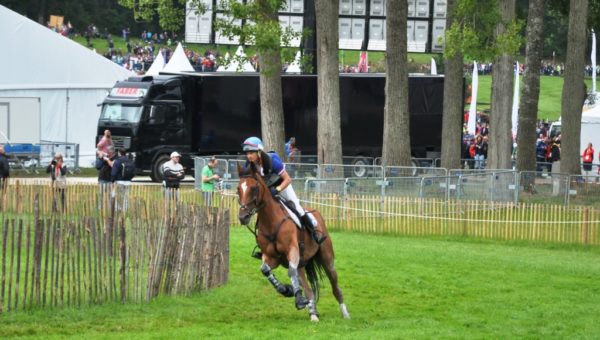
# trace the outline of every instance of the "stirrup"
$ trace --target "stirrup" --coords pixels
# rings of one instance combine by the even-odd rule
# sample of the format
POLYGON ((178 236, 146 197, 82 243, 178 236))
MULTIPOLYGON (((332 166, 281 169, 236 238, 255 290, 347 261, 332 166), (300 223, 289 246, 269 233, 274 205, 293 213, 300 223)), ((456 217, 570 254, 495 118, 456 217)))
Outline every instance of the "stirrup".
POLYGON ((262 253, 259 248, 257 251, 258 245, 256 245, 253 250, 251 256, 252 257, 257 259, 262 260, 262 253))

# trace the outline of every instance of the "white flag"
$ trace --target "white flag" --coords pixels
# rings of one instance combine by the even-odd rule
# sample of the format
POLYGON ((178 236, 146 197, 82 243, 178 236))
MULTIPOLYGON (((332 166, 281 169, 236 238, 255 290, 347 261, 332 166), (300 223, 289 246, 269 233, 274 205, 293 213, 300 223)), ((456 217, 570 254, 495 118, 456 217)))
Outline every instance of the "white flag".
POLYGON ((513 139, 516 137, 518 125, 518 121, 519 99, 519 64, 517 60, 516 64, 515 73, 515 78, 513 98, 512 115, 512 133, 513 139))
POLYGON ((478 81, 478 67, 476 61, 472 62, 474 64, 472 77, 471 96, 471 100, 470 104, 468 122, 467 126, 467 130, 469 134, 475 135, 476 129, 476 118, 477 112, 476 107, 477 103, 478 81))
POLYGON ((437 75, 437 68, 436 63, 434 58, 431 58, 431 75, 437 75))
POLYGON ((596 40, 595 33, 592 29, 592 49, 591 53, 592 73, 592 93, 595 94, 596 92, 596 40))

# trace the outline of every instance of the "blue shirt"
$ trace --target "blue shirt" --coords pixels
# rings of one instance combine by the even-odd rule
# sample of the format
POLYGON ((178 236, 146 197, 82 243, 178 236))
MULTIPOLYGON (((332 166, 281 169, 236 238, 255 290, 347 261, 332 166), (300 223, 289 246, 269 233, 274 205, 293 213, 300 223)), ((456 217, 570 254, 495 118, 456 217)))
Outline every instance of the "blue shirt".
POLYGON ((288 141, 285 145, 285 152, 286 156, 289 156, 291 152, 291 143, 289 142, 288 141))
POLYGON ((281 159, 280 158, 276 153, 273 152, 268 154, 271 156, 271 161, 272 165, 271 166, 272 172, 276 173, 281 176, 285 171, 285 166, 281 159))
MULTIPOLYGON (((262 171, 261 176, 265 177, 265 174, 272 173, 274 173, 280 176, 285 172, 285 166, 278 154, 274 152, 270 152, 266 155, 270 156, 271 162, 270 160, 271 165, 269 171, 266 169, 262 169, 262 171)), ((249 165, 249 160, 244 166, 244 170, 247 170, 249 165)), ((262 159, 260 165, 264 167, 266 163, 262 159)))

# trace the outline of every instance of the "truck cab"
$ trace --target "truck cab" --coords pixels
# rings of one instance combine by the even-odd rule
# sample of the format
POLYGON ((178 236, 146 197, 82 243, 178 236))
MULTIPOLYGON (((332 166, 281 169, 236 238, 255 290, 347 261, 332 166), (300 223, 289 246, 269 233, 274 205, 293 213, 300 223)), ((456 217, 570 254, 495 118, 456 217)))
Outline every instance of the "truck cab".
POLYGON ((100 139, 106 129, 110 129, 115 148, 125 148, 135 158, 136 170, 137 175, 150 175, 152 179, 156 181, 162 179, 162 164, 169 160, 169 154, 173 151, 177 151, 183 155, 182 160, 183 166, 188 168, 192 165, 189 156, 191 135, 185 124, 191 124, 183 99, 184 93, 182 84, 183 78, 170 76, 160 76, 156 77, 132 77, 125 81, 117 83, 112 89, 102 104, 102 108, 98 124, 97 141, 100 139))

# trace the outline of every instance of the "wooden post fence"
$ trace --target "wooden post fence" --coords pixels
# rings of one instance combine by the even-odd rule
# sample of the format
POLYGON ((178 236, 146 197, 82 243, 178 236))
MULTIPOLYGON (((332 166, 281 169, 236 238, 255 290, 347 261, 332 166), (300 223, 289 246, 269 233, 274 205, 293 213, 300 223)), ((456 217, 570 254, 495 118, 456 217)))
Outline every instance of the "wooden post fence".
POLYGON ((162 192, 153 187, 132 187, 125 197, 118 197, 119 193, 101 192, 97 186, 75 185, 67 187, 65 208, 51 202, 59 197, 47 186, 10 185, 2 193, 3 204, 0 213, 0 313, 46 307, 77 306, 115 302, 144 302, 160 294, 185 294, 222 285, 228 281, 230 212, 226 209, 200 206, 199 193, 190 190, 180 192, 179 198, 166 202, 162 192))

